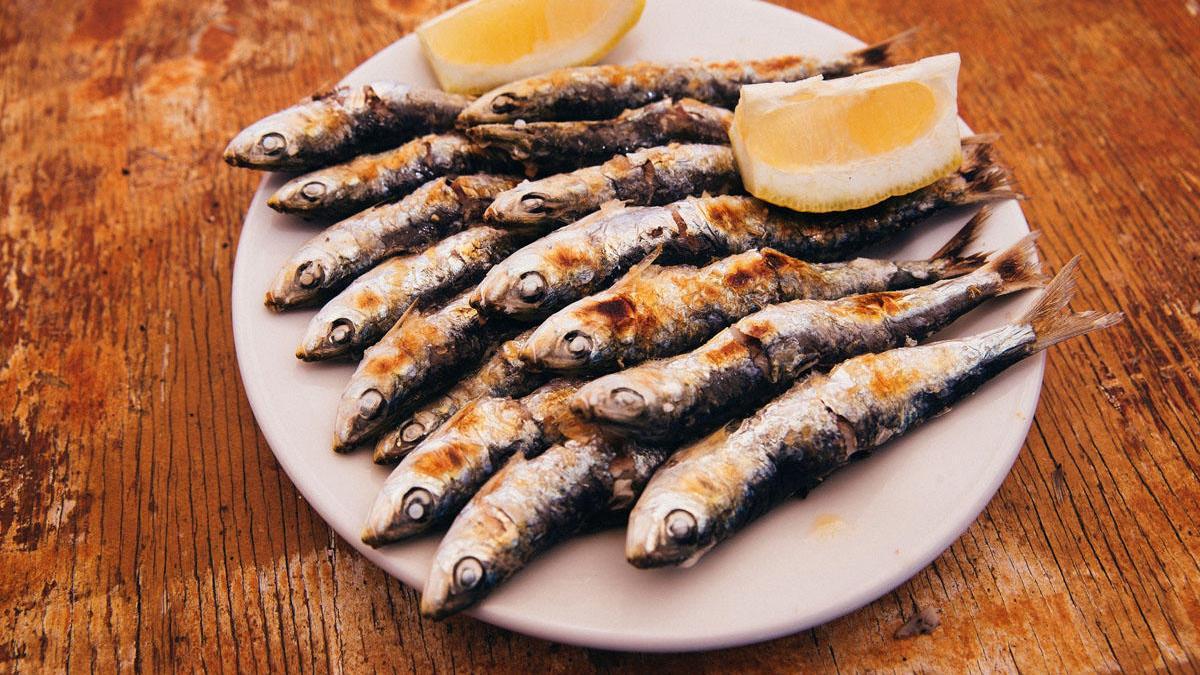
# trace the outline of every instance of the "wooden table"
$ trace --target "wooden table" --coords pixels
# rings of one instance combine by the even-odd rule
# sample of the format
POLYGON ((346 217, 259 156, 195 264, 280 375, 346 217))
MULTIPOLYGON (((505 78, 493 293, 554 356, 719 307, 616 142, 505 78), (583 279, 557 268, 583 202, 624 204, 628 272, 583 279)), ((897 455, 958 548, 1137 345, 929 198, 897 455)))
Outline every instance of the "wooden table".
POLYGON ((240 224, 258 176, 220 163, 223 144, 240 127, 338 77, 448 3, 418 0, 360 2, 111 0, 0 3, 0 610, 0 658, 13 671, 128 667, 157 671, 177 665, 318 670, 603 671, 630 668, 690 670, 874 669, 988 670, 1186 669, 1200 659, 1200 367, 1200 11, 1195 0, 996 0, 901 3, 878 0, 800 0, 784 3, 868 39, 920 24, 919 54, 962 51, 961 111, 976 129, 1003 132, 1002 148, 1031 198, 1026 210, 1052 265, 1085 254, 1077 307, 1122 308, 1127 323, 1052 353, 1034 427, 1016 466, 987 510, 959 541, 910 582, 858 612, 788 639, 711 654, 660 657, 560 647, 459 617, 440 624, 418 618, 415 593, 379 571, 336 537, 295 491, 259 434, 239 382, 230 330, 230 277, 240 224), (916 607, 937 609, 942 624, 930 635, 897 641, 892 635, 916 607))

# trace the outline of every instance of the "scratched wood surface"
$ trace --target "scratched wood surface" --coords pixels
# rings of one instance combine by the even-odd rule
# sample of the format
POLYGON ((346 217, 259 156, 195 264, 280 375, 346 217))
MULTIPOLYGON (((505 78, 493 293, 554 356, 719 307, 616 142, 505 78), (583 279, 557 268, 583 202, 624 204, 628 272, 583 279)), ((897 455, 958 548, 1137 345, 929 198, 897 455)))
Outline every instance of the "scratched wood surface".
POLYGON ((206 0, 8 0, 0 4, 0 607, 0 662, 13 671, 208 666, 227 669, 573 672, 624 670, 976 670, 1191 669, 1200 657, 1200 420, 1200 79, 1200 11, 1195 0, 995 0, 900 3, 877 0, 792 0, 786 4, 869 39, 921 24, 920 54, 962 51, 961 111, 976 129, 1004 132, 1003 150, 1032 198, 1025 207, 1051 263, 1086 254, 1078 306, 1123 309, 1128 323, 1052 353, 1034 428, 1014 469, 980 519, 934 563, 896 591, 844 618, 788 638, 713 654, 656 656, 589 651, 532 639, 460 617, 439 624, 418 618, 415 593, 377 570, 331 532, 283 475, 257 428, 239 382, 230 328, 229 285, 241 219, 258 177, 220 164, 223 143, 241 126, 333 80, 449 3, 424 0, 357 2, 206 0), (942 624, 931 634, 899 641, 893 634, 918 608, 937 610, 942 624))

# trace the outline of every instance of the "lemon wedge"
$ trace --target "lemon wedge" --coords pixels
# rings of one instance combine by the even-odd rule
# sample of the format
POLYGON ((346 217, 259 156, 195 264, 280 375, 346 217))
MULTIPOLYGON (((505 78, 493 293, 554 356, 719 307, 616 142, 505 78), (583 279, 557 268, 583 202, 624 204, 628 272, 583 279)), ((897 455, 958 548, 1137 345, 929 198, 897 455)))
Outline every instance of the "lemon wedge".
POLYGON ((765 201, 801 211, 822 212, 862 208, 919 189, 956 170, 961 162, 961 146, 957 121, 957 77, 961 59, 954 53, 924 59, 918 62, 829 81, 814 78, 794 83, 772 83, 743 86, 730 133, 734 153, 746 190, 765 201))
POLYGON ((424 52, 443 88, 451 92, 480 93, 502 84, 553 69, 594 63, 607 54, 639 20, 646 0, 472 0, 421 25, 416 31, 424 52))

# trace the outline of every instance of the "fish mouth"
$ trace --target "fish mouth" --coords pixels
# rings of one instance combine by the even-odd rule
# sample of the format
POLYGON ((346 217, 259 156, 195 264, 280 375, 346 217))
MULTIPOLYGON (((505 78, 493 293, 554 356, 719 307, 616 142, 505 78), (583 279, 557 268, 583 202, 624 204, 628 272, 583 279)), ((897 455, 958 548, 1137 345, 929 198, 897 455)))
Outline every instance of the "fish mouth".
POLYGON ((486 314, 502 314, 522 316, 534 313, 541 308, 542 302, 547 296, 549 287, 544 275, 536 270, 527 270, 519 274, 493 268, 494 274, 489 273, 480 284, 469 302, 476 310, 486 314))
POLYGON ((546 370, 560 372, 575 372, 587 366, 593 355, 594 340, 589 333, 575 329, 565 331, 557 330, 547 322, 542 324, 527 340, 518 354, 518 358, 527 366, 534 370, 546 370))
POLYGON ((242 154, 238 149, 238 138, 234 138, 227 146, 224 150, 222 156, 224 161, 231 166, 240 167, 248 166, 242 160, 242 154))
POLYGON ((626 548, 626 558, 633 566, 644 569, 668 566, 690 566, 712 546, 700 546, 701 524, 692 511, 686 508, 675 508, 660 516, 656 513, 636 513, 631 515, 627 531, 626 548))
POLYGON ((330 186, 320 179, 301 176, 285 184, 268 199, 268 205, 277 210, 284 209, 295 211, 307 211, 319 208, 324 205, 332 191, 330 186))
POLYGON ((360 392, 345 392, 338 407, 333 448, 336 452, 344 453, 352 450, 375 434, 388 420, 388 401, 384 394, 373 385, 369 385, 360 392))
POLYGON ((425 487, 416 486, 404 490, 404 485, 393 489, 385 485, 369 514, 361 536, 363 542, 375 548, 422 533, 437 521, 437 496, 425 487))
POLYGON ((350 319, 341 317, 331 321, 314 319, 296 353, 297 358, 307 361, 325 360, 349 354, 352 350, 354 345, 353 338, 357 331, 354 322, 350 319))
POLYGON ((495 583, 490 580, 484 557, 469 554, 457 558, 447 567, 442 560, 435 560, 421 597, 420 610, 423 616, 433 619, 443 619, 473 605, 482 599, 495 583))
POLYGON ((518 188, 509 192, 498 195, 484 212, 483 217, 485 221, 524 225, 534 225, 557 220, 558 208, 554 200, 548 195, 536 192, 520 192, 518 188))
POLYGON ((634 425, 645 420, 651 403, 646 396, 635 388, 621 384, 609 387, 595 387, 586 392, 580 391, 580 398, 586 401, 595 420, 621 425, 634 425))

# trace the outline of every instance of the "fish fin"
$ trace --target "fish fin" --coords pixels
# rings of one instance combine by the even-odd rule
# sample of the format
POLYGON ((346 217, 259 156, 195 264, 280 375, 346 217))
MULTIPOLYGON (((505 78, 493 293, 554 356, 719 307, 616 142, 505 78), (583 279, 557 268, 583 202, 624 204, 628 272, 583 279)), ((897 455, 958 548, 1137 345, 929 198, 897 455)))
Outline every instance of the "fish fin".
POLYGON ((420 313, 417 307, 418 302, 412 301, 401 315, 394 325, 396 327, 403 326, 411 317, 415 312, 419 317, 420 313))
POLYGON ((981 146, 994 146, 998 141, 1000 137, 1000 133, 990 132, 985 133, 973 134, 960 139, 961 144, 966 148, 981 146))
POLYGON ((1006 249, 992 256, 983 269, 997 274, 1004 281, 1000 294, 1005 294, 1046 285, 1047 279, 1037 258, 1036 240, 1041 233, 1035 231, 1028 234, 1006 249))
POLYGON ((1031 353, 1043 350, 1062 341, 1099 329, 1108 328, 1124 319, 1123 313, 1103 313, 1092 311, 1077 313, 1063 313, 1063 309, 1068 305, 1075 291, 1075 277, 1080 257, 1076 256, 1066 264, 1048 285, 1037 302, 1017 323, 1031 325, 1037 338, 1028 348, 1031 353))
POLYGON ((641 260, 630 268, 620 280, 613 284, 612 289, 632 282, 644 274, 648 267, 650 267, 661 254, 663 249, 662 245, 659 245, 641 260))
POLYGON ((369 107, 372 108, 386 107, 382 99, 370 84, 363 86, 364 100, 369 107))
POLYGON ((958 202, 960 205, 981 204, 1011 199, 1021 200, 1025 199, 1010 170, 1006 166, 999 164, 991 164, 978 170, 972 171, 962 171, 967 178, 966 190, 958 202))
POLYGON ((890 64, 893 53, 897 47, 907 43, 912 39, 918 30, 916 26, 887 39, 850 53, 848 57, 852 64, 850 74, 872 70, 882 65, 890 64))
POLYGON ((986 206, 973 217, 941 248, 930 257, 930 262, 935 264, 940 273, 945 276, 955 276, 968 273, 977 269, 985 263, 987 257, 986 253, 964 254, 965 250, 975 243, 982 225, 990 216, 990 210, 986 206))
POLYGON ((989 202, 1007 199, 1025 199, 1010 169, 999 162, 996 156, 995 144, 999 137, 997 134, 978 134, 961 139, 963 159, 957 174, 967 182, 964 191, 957 203, 963 205, 989 202))

